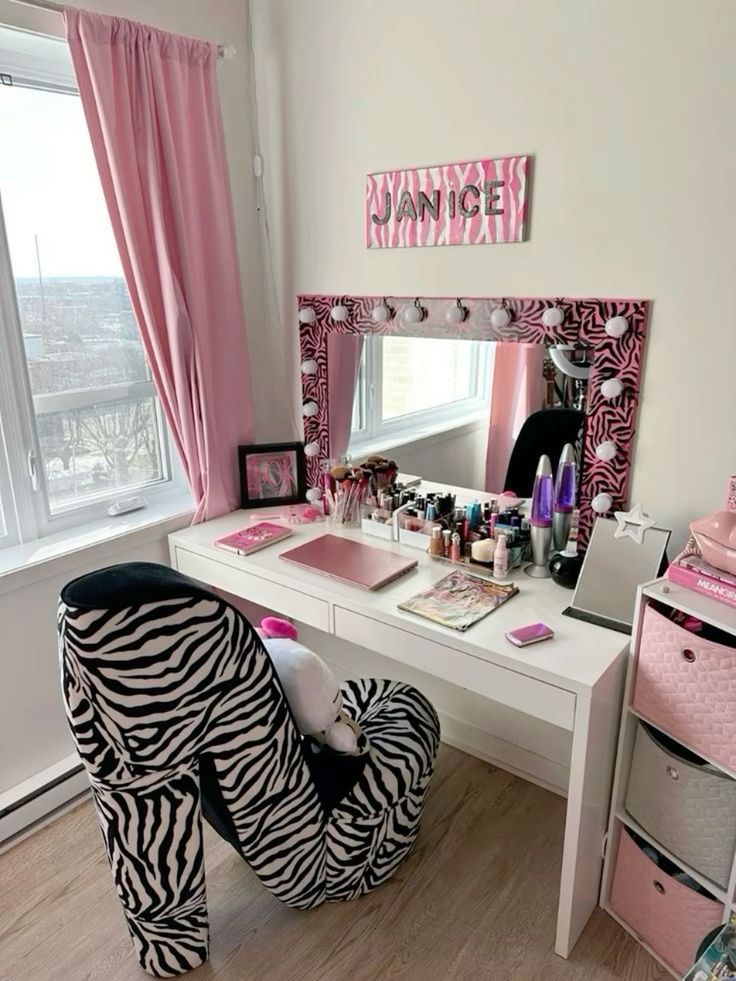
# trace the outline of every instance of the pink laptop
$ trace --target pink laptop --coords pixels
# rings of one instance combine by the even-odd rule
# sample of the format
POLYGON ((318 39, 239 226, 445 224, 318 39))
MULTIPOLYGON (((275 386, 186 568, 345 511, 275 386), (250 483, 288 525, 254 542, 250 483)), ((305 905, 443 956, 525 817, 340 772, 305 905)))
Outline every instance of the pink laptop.
POLYGON ((370 591, 376 590, 416 568, 419 561, 345 538, 327 534, 280 554, 281 558, 307 569, 370 591))

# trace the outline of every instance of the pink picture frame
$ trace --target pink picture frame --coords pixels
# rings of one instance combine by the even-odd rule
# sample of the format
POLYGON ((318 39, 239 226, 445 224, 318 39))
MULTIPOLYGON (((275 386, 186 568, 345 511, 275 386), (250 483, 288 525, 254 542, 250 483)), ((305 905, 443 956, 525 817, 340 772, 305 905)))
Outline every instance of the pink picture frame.
POLYGON ((418 301, 416 297, 391 297, 332 294, 302 294, 298 296, 304 434, 308 491, 319 489, 320 463, 329 457, 329 429, 327 337, 331 334, 401 334, 410 336, 445 337, 549 344, 579 342, 589 345, 593 355, 584 428, 582 468, 579 491, 581 546, 585 546, 596 515, 590 504, 599 495, 609 495, 613 503, 609 513, 628 508, 628 490, 633 451, 649 305, 646 300, 555 297, 539 298, 462 297, 468 315, 461 324, 448 324, 445 315, 449 304, 457 302, 455 297, 422 297, 418 300, 426 314, 421 323, 405 323, 402 310, 418 301), (501 329, 492 326, 491 313, 503 305, 511 314, 509 325, 501 329), (547 327, 542 316, 551 306, 561 309, 564 318, 559 326, 547 327), (621 394, 607 399, 600 387, 614 377, 622 383, 621 394), (387 303, 393 316, 386 322, 376 322, 371 315, 374 308, 387 303), (600 459, 595 450, 604 442, 614 442, 617 451, 612 459, 600 459), (625 318, 627 328, 621 336, 608 323, 618 317, 625 318), (345 306, 346 319, 333 319, 331 310, 345 306))

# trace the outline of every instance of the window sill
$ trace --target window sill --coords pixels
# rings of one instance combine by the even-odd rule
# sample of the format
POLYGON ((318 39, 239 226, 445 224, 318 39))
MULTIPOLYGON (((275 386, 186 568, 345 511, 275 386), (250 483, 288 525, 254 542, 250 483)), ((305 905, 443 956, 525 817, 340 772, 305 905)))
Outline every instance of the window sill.
POLYGON ((188 492, 160 500, 140 511, 114 518, 108 517, 40 539, 0 551, 0 594, 5 593, 54 576, 63 571, 97 559, 106 564, 111 561, 111 553, 164 537, 172 531, 185 526, 191 519, 193 512, 192 500, 188 492))

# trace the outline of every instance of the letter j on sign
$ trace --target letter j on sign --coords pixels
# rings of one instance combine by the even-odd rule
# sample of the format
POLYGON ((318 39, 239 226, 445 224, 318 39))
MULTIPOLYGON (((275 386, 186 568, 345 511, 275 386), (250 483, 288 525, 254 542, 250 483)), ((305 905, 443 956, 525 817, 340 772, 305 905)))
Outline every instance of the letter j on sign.
POLYGON ((366 244, 368 248, 391 248, 519 242, 525 239, 527 208, 527 181, 529 156, 515 156, 370 174, 367 178, 366 201, 366 244))

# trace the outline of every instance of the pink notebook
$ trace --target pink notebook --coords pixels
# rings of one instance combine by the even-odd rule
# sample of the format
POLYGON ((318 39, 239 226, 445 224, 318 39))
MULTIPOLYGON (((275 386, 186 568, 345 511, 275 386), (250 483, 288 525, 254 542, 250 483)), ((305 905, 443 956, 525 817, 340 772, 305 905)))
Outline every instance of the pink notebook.
POLYGON ((327 534, 281 554, 280 558, 308 569, 367 590, 376 590, 417 567, 419 561, 349 539, 327 534))
POLYGON ((280 541, 292 535, 291 529, 269 522, 260 522, 254 525, 223 537, 215 541, 215 546, 235 552, 242 555, 248 555, 276 542, 280 541))

